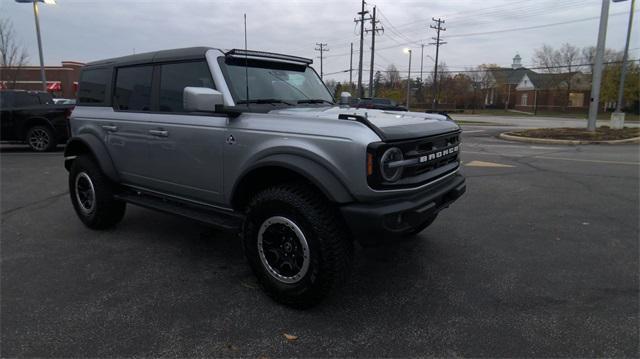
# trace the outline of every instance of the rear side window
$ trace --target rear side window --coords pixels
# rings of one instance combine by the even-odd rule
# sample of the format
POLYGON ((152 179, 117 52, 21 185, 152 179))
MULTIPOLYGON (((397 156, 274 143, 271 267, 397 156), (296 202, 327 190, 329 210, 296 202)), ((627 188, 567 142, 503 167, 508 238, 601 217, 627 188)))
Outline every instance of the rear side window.
POLYGON ((161 65, 160 76, 159 111, 164 112, 184 112, 183 101, 183 91, 185 87, 198 87, 215 88, 208 65, 205 61, 197 61, 195 62, 190 62, 166 64, 161 65))
POLYGON ((40 101, 37 95, 38 94, 33 93, 21 92, 17 92, 15 93, 14 94, 14 107, 26 107, 31 106, 40 105, 40 101))
POLYGON ((116 110, 133 111, 151 111, 151 88, 153 67, 149 65, 139 66, 118 68, 116 74, 116 83, 114 93, 114 106, 116 110))
POLYGON ((51 94, 49 93, 39 93, 38 96, 41 104, 54 104, 53 98, 51 94))
POLYGON ((82 71, 80 78, 78 92, 78 103, 81 105, 104 105, 106 100, 106 94, 107 84, 109 83, 111 75, 111 70, 107 68, 102 69, 91 69, 82 71))

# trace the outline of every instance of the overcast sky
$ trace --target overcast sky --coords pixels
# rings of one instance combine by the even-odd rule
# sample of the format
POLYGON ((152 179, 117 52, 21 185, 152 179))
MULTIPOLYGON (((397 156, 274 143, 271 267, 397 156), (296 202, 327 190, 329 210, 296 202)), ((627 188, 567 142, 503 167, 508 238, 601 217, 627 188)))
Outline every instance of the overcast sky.
MULTIPOLYGON (((330 73, 349 69, 349 43, 357 50, 359 37, 353 19, 360 7, 360 0, 286 0, 268 1, 168 0, 58 0, 55 6, 41 5, 40 16, 46 65, 59 65, 61 60, 86 61, 156 50, 200 45, 224 48, 243 47, 243 13, 247 14, 249 48, 314 58, 314 66, 319 72, 320 62, 314 49, 316 42, 327 43, 330 50, 324 62, 324 73, 330 73)), ((567 42, 580 47, 596 45, 601 0, 475 0, 401 1, 370 0, 367 4, 367 10, 377 6, 379 18, 386 31, 376 40, 376 60, 374 69, 384 69, 392 62, 402 71, 408 70, 408 56, 401 51, 407 46, 413 49, 412 73, 420 72, 420 44, 430 42, 436 31, 428 28, 432 17, 443 17, 447 30, 442 35, 447 44, 441 47, 440 58, 453 71, 485 63, 509 66, 514 55, 519 52, 525 65, 530 65, 534 49, 546 44, 557 47, 567 42)), ((28 49, 31 64, 38 63, 37 46, 32 7, 28 4, 19 4, 11 0, 0 0, 0 16, 11 18, 19 41, 28 49)), ((607 47, 621 50, 624 46, 630 1, 611 3, 607 41, 607 47)), ((638 20, 635 16, 630 56, 636 59, 640 56, 638 20)), ((424 46, 424 70, 433 70, 434 46, 424 46)), ((370 34, 365 41, 363 68, 368 71, 370 60, 370 34)), ((341 81, 348 79, 348 72, 326 76, 341 81)), ((354 51, 354 69, 358 63, 358 53, 354 51)))

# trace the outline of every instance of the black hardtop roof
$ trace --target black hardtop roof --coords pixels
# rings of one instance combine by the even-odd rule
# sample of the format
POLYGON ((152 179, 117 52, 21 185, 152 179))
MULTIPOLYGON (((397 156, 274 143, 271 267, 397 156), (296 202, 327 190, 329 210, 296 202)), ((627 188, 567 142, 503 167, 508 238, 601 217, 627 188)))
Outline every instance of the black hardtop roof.
POLYGON ((191 47, 187 48, 184 48, 165 50, 143 53, 108 59, 91 62, 85 66, 90 67, 105 65, 131 65, 141 63, 166 62, 167 61, 191 59, 199 59, 204 58, 207 51, 216 48, 206 47, 191 47))
MULTIPOLYGON (((117 66, 174 61, 194 59, 203 59, 208 50, 217 50, 226 55, 244 54, 246 50, 237 49, 233 49, 226 52, 220 49, 209 47, 191 47, 184 48, 156 51, 96 61, 88 63, 85 67, 117 66)), ((308 64, 312 63, 312 60, 295 56, 259 51, 247 50, 247 55, 253 57, 259 57, 290 60, 300 61, 308 64)))

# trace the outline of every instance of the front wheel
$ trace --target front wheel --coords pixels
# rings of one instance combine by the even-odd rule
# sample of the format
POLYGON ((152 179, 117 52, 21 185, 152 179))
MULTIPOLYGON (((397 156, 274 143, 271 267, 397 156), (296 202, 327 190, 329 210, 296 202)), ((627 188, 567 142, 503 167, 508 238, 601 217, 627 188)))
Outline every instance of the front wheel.
POLYGON ((325 198, 310 187, 295 184, 271 187, 257 194, 248 207, 246 220, 243 232, 243 238, 246 256, 259 281, 268 294, 279 302, 296 307, 303 308, 313 306, 321 300, 345 278, 351 261, 353 245, 341 220, 335 213, 325 198))
POLYGON ((73 161, 69 174, 69 190, 72 204, 80 220, 88 227, 94 229, 103 229, 111 227, 120 222, 125 213, 126 207, 126 203, 114 198, 116 191, 116 186, 105 176, 92 158, 86 155, 82 155, 73 161))

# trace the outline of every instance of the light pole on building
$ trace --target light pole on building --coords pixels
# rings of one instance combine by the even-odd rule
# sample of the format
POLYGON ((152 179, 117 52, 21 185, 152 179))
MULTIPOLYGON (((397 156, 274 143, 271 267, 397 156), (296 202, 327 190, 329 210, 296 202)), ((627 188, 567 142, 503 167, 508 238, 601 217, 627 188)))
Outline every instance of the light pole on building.
POLYGON ((409 65, 408 70, 407 87, 406 102, 406 106, 407 110, 409 110, 410 100, 410 91, 411 71, 411 64, 412 50, 408 48, 404 48, 404 52, 409 54, 409 65))
POLYGON ((39 21, 39 15, 38 2, 41 2, 45 4, 54 5, 56 4, 56 0, 14 0, 18 3, 32 3, 33 5, 37 38, 39 54, 40 66, 41 79, 42 83, 43 91, 47 91, 47 85, 45 73, 44 64, 42 45, 40 30, 39 21))

